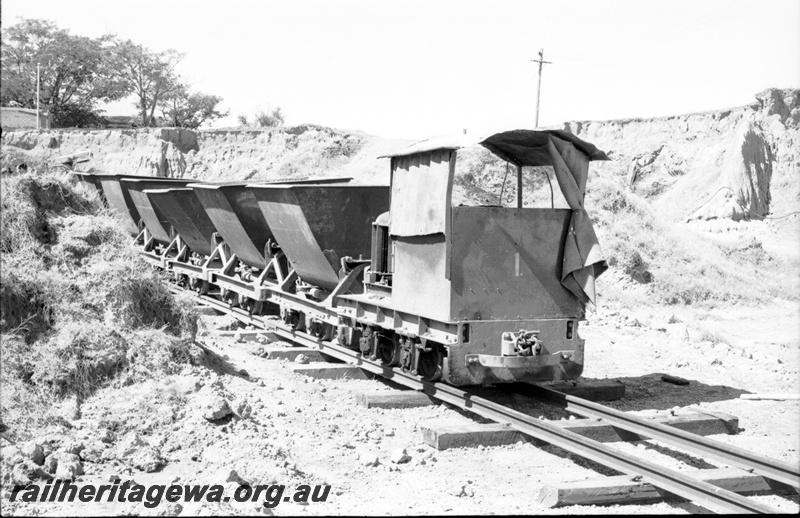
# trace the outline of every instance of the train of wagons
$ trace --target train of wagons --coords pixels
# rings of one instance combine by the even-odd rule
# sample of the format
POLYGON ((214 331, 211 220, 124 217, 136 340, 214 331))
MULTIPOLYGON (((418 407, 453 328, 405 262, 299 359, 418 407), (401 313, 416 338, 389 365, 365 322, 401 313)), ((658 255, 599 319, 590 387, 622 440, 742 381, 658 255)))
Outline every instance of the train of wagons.
POLYGON ((431 382, 441 381, 457 386, 495 383, 570 380, 581 376, 584 363, 584 341, 577 332, 587 304, 595 300, 594 281, 607 267, 590 220, 583 206, 590 161, 608 159, 597 147, 561 130, 512 130, 469 141, 465 137, 428 139, 389 155, 390 185, 358 185, 343 177, 271 183, 206 183, 185 179, 112 174, 75 173, 86 188, 97 190, 134 238, 143 258, 165 271, 176 284, 224 302, 256 318, 282 321, 283 327, 306 337, 347 347, 385 366, 400 369, 431 382), (514 205, 453 205, 453 183, 459 169, 459 153, 479 145, 503 160, 517 187, 514 205), (523 207, 523 177, 531 166, 548 166, 569 209, 523 207))

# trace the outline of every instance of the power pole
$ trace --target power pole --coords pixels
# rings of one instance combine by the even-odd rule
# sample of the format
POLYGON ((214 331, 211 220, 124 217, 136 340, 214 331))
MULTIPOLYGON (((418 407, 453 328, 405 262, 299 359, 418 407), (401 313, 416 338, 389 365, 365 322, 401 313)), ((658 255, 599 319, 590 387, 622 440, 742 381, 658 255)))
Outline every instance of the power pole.
POLYGON ((37 126, 36 126, 38 131, 40 128, 40 71, 40 63, 37 62, 37 73, 36 90, 37 90, 36 94, 37 126))
POLYGON ((541 81, 543 64, 551 64, 551 62, 545 61, 543 59, 543 49, 540 49, 539 54, 539 60, 530 60, 539 64, 538 69, 538 76, 537 95, 536 100, 535 123, 535 127, 538 127, 539 111, 540 99, 541 81))

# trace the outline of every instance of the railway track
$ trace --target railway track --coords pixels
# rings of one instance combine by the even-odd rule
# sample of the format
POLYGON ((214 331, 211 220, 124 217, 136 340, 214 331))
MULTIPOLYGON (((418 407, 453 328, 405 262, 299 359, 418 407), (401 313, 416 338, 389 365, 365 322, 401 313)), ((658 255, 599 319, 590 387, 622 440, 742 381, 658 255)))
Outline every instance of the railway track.
MULTIPOLYGON (((330 356, 445 402, 514 428, 521 432, 603 465, 633 476, 638 476, 655 486, 691 501, 711 511, 718 513, 777 513, 776 509, 735 493, 682 473, 620 451, 613 447, 590 439, 478 396, 467 390, 443 384, 424 381, 419 377, 365 358, 360 353, 327 341, 323 341, 301 332, 295 332, 279 322, 268 321, 209 296, 196 295, 199 302, 248 324, 274 333, 297 344, 321 351, 330 356)), ((739 468, 800 489, 800 468, 673 428, 653 423, 595 403, 538 386, 530 386, 530 394, 559 403, 573 413, 583 416, 601 418, 613 425, 685 450, 724 462, 739 468)), ((177 294, 185 291, 168 282, 169 289, 177 294)))

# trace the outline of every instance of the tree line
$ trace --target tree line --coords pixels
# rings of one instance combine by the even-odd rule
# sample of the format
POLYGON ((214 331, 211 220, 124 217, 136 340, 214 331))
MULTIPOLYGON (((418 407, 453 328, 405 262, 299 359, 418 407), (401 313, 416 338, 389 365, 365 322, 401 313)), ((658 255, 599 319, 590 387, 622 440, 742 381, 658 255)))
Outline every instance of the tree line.
POLYGON ((103 124, 99 104, 132 97, 136 100, 138 124, 142 126, 164 125, 191 128, 197 128, 206 122, 228 115, 218 109, 221 97, 191 90, 190 86, 175 70, 185 54, 172 50, 157 52, 131 40, 123 40, 114 35, 106 35, 96 38, 73 35, 49 21, 36 19, 22 19, 16 24, 2 30, 2 46, 0 52, 0 105, 36 109, 36 86, 37 62, 40 67, 39 103, 51 112, 55 127, 92 126, 103 124))

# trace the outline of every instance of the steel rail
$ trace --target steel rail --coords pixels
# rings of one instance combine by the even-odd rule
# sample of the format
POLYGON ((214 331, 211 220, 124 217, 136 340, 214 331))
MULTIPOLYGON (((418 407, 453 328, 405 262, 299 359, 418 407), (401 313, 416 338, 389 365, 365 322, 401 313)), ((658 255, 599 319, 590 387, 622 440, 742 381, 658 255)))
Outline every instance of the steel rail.
MULTIPOLYGON (((242 310, 210 297, 198 295, 198 299, 207 305, 295 342, 317 350, 355 366, 425 393, 435 398, 512 427, 526 434, 622 472, 643 477, 646 482, 687 499, 709 510, 719 513, 777 513, 776 509, 685 474, 633 456, 614 448, 482 398, 448 385, 423 381, 420 377, 366 359, 358 352, 287 329, 278 322, 264 322, 242 310)), ((173 291, 180 292, 179 288, 169 288, 173 291)))
POLYGON ((721 461, 741 469, 750 470, 765 477, 800 489, 800 467, 780 461, 673 427, 651 421, 571 395, 565 394, 541 385, 531 385, 533 393, 540 392, 546 398, 562 405, 570 412, 587 417, 600 418, 612 425, 645 436, 659 440, 671 446, 679 446, 691 452, 721 461))

